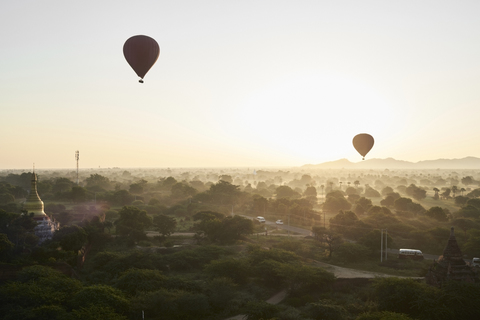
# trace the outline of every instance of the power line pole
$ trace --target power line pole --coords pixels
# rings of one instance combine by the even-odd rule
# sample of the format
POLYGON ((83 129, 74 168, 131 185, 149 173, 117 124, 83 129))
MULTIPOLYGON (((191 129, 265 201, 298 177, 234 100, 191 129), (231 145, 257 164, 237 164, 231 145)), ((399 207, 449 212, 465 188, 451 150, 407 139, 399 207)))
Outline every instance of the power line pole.
POLYGON ((288 237, 290 237, 290 228, 289 230, 290 222, 290 215, 286 216, 288 217, 288 237))
POLYGON ((383 262, 383 257, 385 256, 385 260, 387 260, 388 246, 388 238, 387 229, 381 229, 381 262, 383 262), (384 253, 383 244, 383 240, 384 236, 383 235, 385 231, 385 254, 384 253))
POLYGON ((388 236, 387 229, 385 229, 385 260, 387 260, 388 248, 387 241, 388 243, 388 236))
POLYGON ((381 263, 383 260, 383 229, 381 229, 381 263))

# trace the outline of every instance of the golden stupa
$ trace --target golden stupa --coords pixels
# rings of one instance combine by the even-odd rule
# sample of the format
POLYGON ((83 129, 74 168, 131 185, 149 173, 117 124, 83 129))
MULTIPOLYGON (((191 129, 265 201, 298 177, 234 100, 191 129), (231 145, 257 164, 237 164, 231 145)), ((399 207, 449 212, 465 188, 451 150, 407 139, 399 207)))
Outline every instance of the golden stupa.
POLYGON ((31 184, 31 188, 30 193, 28 197, 23 205, 23 210, 27 212, 28 213, 34 213, 34 218, 42 218, 46 216, 47 216, 44 211, 44 204, 42 200, 40 198, 37 191, 37 176, 34 171, 32 174, 31 184))

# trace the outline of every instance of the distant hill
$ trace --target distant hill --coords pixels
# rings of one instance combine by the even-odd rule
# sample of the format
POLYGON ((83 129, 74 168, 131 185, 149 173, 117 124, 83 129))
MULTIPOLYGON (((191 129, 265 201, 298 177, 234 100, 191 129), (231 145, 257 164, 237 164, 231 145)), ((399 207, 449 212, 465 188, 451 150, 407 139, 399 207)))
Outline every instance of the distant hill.
POLYGON ((334 161, 326 162, 319 164, 312 165, 312 164, 303 165, 302 168, 323 169, 400 169, 480 169, 480 158, 472 157, 467 157, 460 159, 447 159, 427 160, 416 162, 410 162, 391 158, 381 159, 374 158, 355 163, 345 159, 341 159, 334 161))

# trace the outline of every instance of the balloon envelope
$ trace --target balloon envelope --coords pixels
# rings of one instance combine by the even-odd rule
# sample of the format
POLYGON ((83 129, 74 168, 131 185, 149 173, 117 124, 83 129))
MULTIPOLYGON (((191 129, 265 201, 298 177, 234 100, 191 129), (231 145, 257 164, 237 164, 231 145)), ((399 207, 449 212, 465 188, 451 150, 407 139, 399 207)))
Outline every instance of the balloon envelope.
POLYGON ((153 38, 143 35, 137 35, 133 36, 126 41, 123 47, 123 51, 125 58, 129 64, 139 77, 143 79, 146 74, 150 69, 154 65, 158 58, 160 53, 160 49, 158 44, 153 38))
POLYGON ((362 157, 365 157, 368 152, 370 151, 374 144, 374 139, 371 135, 364 133, 356 135, 353 139, 353 145, 357 151, 358 153, 362 155, 362 157))

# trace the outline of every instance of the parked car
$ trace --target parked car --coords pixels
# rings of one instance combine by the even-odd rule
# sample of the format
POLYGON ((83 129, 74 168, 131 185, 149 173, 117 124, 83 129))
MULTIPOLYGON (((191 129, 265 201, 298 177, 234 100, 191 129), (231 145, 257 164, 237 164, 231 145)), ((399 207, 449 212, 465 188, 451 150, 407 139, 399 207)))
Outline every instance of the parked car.
POLYGON ((261 223, 265 223, 265 221, 266 221, 264 217, 260 216, 258 216, 257 215, 256 220, 261 223))
POLYGON ((283 225, 283 221, 282 220, 278 220, 277 219, 276 224, 281 225, 283 225))

